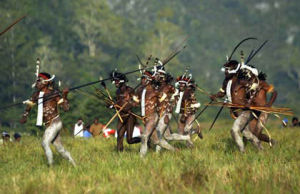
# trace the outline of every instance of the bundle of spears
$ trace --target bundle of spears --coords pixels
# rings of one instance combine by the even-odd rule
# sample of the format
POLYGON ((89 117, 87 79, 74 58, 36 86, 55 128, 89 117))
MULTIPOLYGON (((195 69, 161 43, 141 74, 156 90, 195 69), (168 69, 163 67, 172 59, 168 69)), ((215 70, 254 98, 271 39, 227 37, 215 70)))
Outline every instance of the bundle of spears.
POLYGON ((214 102, 206 105, 211 106, 222 106, 230 108, 247 109, 263 112, 277 114, 285 115, 289 116, 293 116, 293 113, 291 109, 289 108, 282 108, 272 107, 254 106, 246 106, 238 104, 229 103, 221 102, 214 102))

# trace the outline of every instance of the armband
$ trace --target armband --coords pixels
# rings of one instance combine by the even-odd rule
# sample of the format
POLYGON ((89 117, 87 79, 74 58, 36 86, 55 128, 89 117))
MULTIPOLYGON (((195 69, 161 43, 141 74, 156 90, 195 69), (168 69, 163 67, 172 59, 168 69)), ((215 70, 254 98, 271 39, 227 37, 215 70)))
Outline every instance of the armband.
POLYGON ((138 97, 134 95, 133 98, 134 101, 138 103, 139 103, 139 101, 138 97))
POLYGON ((64 99, 62 97, 57 103, 58 105, 63 103, 64 101, 64 99))
POLYGON ((30 100, 25 100, 27 101, 23 101, 23 104, 25 104, 32 107, 33 106, 36 104, 34 102, 30 100))
POLYGON ((175 98, 175 95, 176 97, 179 93, 179 91, 180 90, 176 89, 174 94, 171 96, 171 98, 172 102, 175 98))
POLYGON ((167 97, 167 94, 165 93, 163 93, 163 95, 159 100, 159 102, 163 102, 167 97))
POLYGON ((195 103, 197 104, 193 104, 192 103, 191 108, 198 108, 202 105, 199 103, 195 103))

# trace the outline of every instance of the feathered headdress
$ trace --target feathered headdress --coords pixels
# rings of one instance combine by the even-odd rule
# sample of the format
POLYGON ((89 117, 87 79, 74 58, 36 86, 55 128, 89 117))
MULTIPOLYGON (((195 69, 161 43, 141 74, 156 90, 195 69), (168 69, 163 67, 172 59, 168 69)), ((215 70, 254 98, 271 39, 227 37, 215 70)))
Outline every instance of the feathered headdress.
POLYGON ((121 73, 116 70, 112 71, 110 74, 110 78, 112 82, 119 81, 121 83, 129 82, 128 81, 128 80, 125 74, 121 73))

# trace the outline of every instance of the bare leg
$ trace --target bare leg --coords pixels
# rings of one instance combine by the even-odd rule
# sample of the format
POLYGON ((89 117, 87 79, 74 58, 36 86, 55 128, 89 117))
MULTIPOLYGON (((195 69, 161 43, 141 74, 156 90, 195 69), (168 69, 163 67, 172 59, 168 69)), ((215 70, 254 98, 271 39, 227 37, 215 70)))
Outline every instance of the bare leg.
MULTIPOLYGON (((167 126, 166 125, 166 130, 165 128, 163 135, 164 133, 164 138, 169 141, 175 140, 178 141, 186 141, 190 140, 190 135, 183 135, 176 133, 171 133, 170 127, 169 126, 169 122, 167 126)), ((172 115, 172 114, 169 113, 168 116, 169 114, 169 119, 171 119, 172 115)))
POLYGON ((257 134, 258 138, 262 141, 269 142, 267 143, 272 142, 272 144, 276 142, 274 140, 269 138, 270 137, 262 133, 263 129, 263 125, 265 125, 267 121, 268 117, 268 114, 263 112, 262 112, 259 117, 260 123, 258 120, 257 125, 257 134))
POLYGON ((254 143, 255 146, 259 149, 261 149, 261 146, 259 141, 255 135, 249 130, 249 124, 251 119, 253 119, 253 117, 251 111, 243 111, 238 117, 235 121, 232 128, 231 133, 232 136, 235 141, 241 152, 244 152, 245 150, 243 140, 239 134, 240 130, 246 138, 254 143))
POLYGON ((126 126, 125 125, 127 121, 127 119, 124 119, 124 123, 122 123, 119 119, 117 127, 117 135, 118 133, 117 140, 117 151, 122 152, 123 150, 123 143, 124 135, 126 130, 126 126))
POLYGON ((71 156, 71 154, 66 150, 65 149, 62 144, 61 141, 60 134, 58 134, 56 138, 53 143, 53 144, 58 152, 66 159, 74 166, 76 166, 75 162, 71 156))
POLYGON ((49 166, 53 165, 53 154, 50 147, 50 143, 53 143, 57 150, 62 156, 66 158, 74 165, 75 165, 75 163, 70 154, 70 153, 65 150, 61 143, 59 133, 62 128, 62 123, 60 119, 61 118, 55 118, 51 123, 49 127, 47 127, 43 136, 42 145, 46 155, 48 162, 49 166))
POLYGON ((240 138, 239 131, 246 125, 248 120, 249 120, 250 115, 250 111, 243 111, 234 122, 233 126, 231 130, 231 135, 234 140, 236 143, 240 151, 243 152, 245 151, 244 144, 241 137, 240 138))
POLYGON ((181 116, 182 117, 184 116, 181 114, 179 114, 178 121, 178 134, 182 134, 183 135, 184 134, 185 122, 182 122, 181 116))
POLYGON ((164 134, 165 139, 169 141, 186 141, 190 140, 190 135, 181 135, 177 133, 171 133, 170 127, 167 127, 167 128, 164 134))
POLYGON ((54 139, 58 132, 56 129, 57 127, 57 125, 51 124, 48 128, 47 127, 43 136, 42 142, 42 146, 46 155, 48 161, 48 165, 51 166, 53 165, 53 154, 51 150, 50 145, 53 139, 54 139))
POLYGON ((245 137, 252 142, 254 146, 258 148, 259 150, 263 149, 263 148, 260 143, 259 139, 250 131, 249 126, 250 125, 246 126, 245 130, 242 131, 244 132, 242 132, 245 137))
POLYGON ((147 144, 150 137, 153 132, 154 129, 157 123, 158 117, 159 116, 155 113, 146 118, 145 130, 143 134, 142 135, 141 145, 140 152, 140 156, 143 157, 145 156, 147 152, 148 146, 147 144))
POLYGON ((157 134, 159 141, 159 146, 160 146, 168 150, 174 151, 175 149, 174 147, 167 142, 164 138, 164 133, 168 125, 168 121, 167 124, 165 121, 169 119, 170 118, 165 118, 168 117, 168 114, 163 114, 163 116, 159 119, 156 129, 157 134))
MULTIPOLYGON (((194 121, 195 115, 191 115, 187 117, 184 129, 184 134, 186 134, 190 136, 190 133, 193 125, 192 123, 193 119, 194 121)), ((193 147, 193 142, 191 141, 191 137, 190 140, 187 141, 188 148, 189 147, 193 147)))
POLYGON ((127 137, 126 135, 127 143, 130 144, 134 144, 139 143, 141 142, 141 138, 139 137, 134 137, 134 138, 132 137, 135 124, 136 124, 136 119, 133 115, 129 115, 128 118, 128 120, 126 124, 127 130, 127 137))

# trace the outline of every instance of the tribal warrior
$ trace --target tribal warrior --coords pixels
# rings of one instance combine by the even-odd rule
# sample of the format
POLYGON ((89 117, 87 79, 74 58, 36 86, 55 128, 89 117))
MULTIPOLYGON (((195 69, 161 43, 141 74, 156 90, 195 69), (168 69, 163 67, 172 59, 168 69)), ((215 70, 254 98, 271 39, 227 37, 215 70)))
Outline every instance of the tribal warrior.
MULTIPOLYGON (((137 89, 136 95, 133 98, 136 103, 140 103, 141 105, 141 113, 145 118, 145 130, 143 131, 140 152, 140 156, 143 157, 146 155, 148 148, 148 142, 151 136, 155 130, 159 117, 157 111, 157 106, 158 102, 159 94, 158 90, 155 87, 153 83, 154 79, 153 73, 149 71, 145 71, 142 76, 141 82, 141 86, 137 89)), ((156 142, 153 142, 166 149, 168 149, 174 151, 174 148, 168 144, 162 143, 160 141, 156 142)))
MULTIPOLYGON (((195 96, 195 84, 191 74, 188 76, 185 74, 177 78, 177 83, 175 84, 179 87, 178 88, 176 99, 177 99, 175 113, 179 114, 178 123, 178 130, 179 134, 189 135, 189 137, 192 131, 193 123, 193 122, 195 118, 195 114, 199 108, 201 104, 198 102, 195 96)), ((193 147, 193 143, 190 139, 189 141, 188 139, 187 144, 189 147, 193 147)))
MULTIPOLYGON (((211 98, 213 100, 226 96, 225 102, 241 105, 247 107, 249 107, 251 103, 249 98, 247 98, 247 93, 253 86, 253 82, 254 80, 252 74, 256 74, 257 70, 253 68, 253 69, 249 78, 249 71, 245 74, 246 71, 241 70, 241 64, 234 60, 231 60, 224 64, 223 70, 225 73, 225 80, 223 81, 223 85, 219 92, 215 95, 212 95, 211 98)), ((233 138, 238 146, 240 151, 244 153, 244 144, 241 137, 240 138, 239 132, 243 133, 243 134, 247 139, 251 140, 258 149, 262 149, 260 143, 256 136, 250 131, 248 126, 249 122, 253 119, 253 115, 249 109, 239 109, 231 108, 231 116, 238 118, 234 122, 231 132, 233 138)))
POLYGON ((123 107, 122 111, 120 113, 121 119, 122 117, 123 123, 119 118, 117 126, 117 151, 123 151, 123 139, 126 131, 126 135, 127 143, 130 144, 135 144, 141 142, 141 138, 139 137, 132 137, 135 124, 136 124, 136 117, 132 114, 130 114, 130 111, 134 105, 134 103, 132 100, 133 94, 134 96, 134 91, 132 87, 127 86, 126 82, 128 82, 126 75, 115 71, 113 71, 110 75, 111 80, 114 85, 115 85, 117 89, 116 94, 116 106, 117 104, 116 110, 120 109, 119 108, 119 107, 123 107))
POLYGON ((162 65, 157 65, 154 69, 154 74, 156 82, 157 80, 159 94, 158 99, 159 97, 157 109, 159 117, 159 120, 156 128, 157 134, 157 136, 161 144, 163 143, 168 145, 171 149, 172 150, 175 148, 166 142, 165 139, 169 141, 171 140, 184 141, 190 141, 190 135, 184 135, 176 133, 171 133, 171 131, 169 125, 172 115, 175 99, 175 88, 171 83, 173 79, 171 75, 167 73, 162 65))
POLYGON ((50 147, 50 143, 52 143, 61 155, 75 166, 75 163, 70 154, 63 146, 61 142, 60 132, 62 128, 62 122, 59 115, 58 110, 58 105, 62 107, 64 111, 69 111, 69 105, 67 97, 68 89, 64 89, 61 96, 59 91, 54 88, 54 74, 52 77, 47 73, 39 73, 35 85, 37 91, 32 95, 31 99, 24 102, 27 106, 22 118, 20 121, 22 124, 26 122, 30 111, 33 105, 38 104, 37 126, 42 126, 43 123, 46 127, 46 129, 42 141, 42 146, 45 152, 48 162, 49 166, 53 166, 53 154, 50 147))

